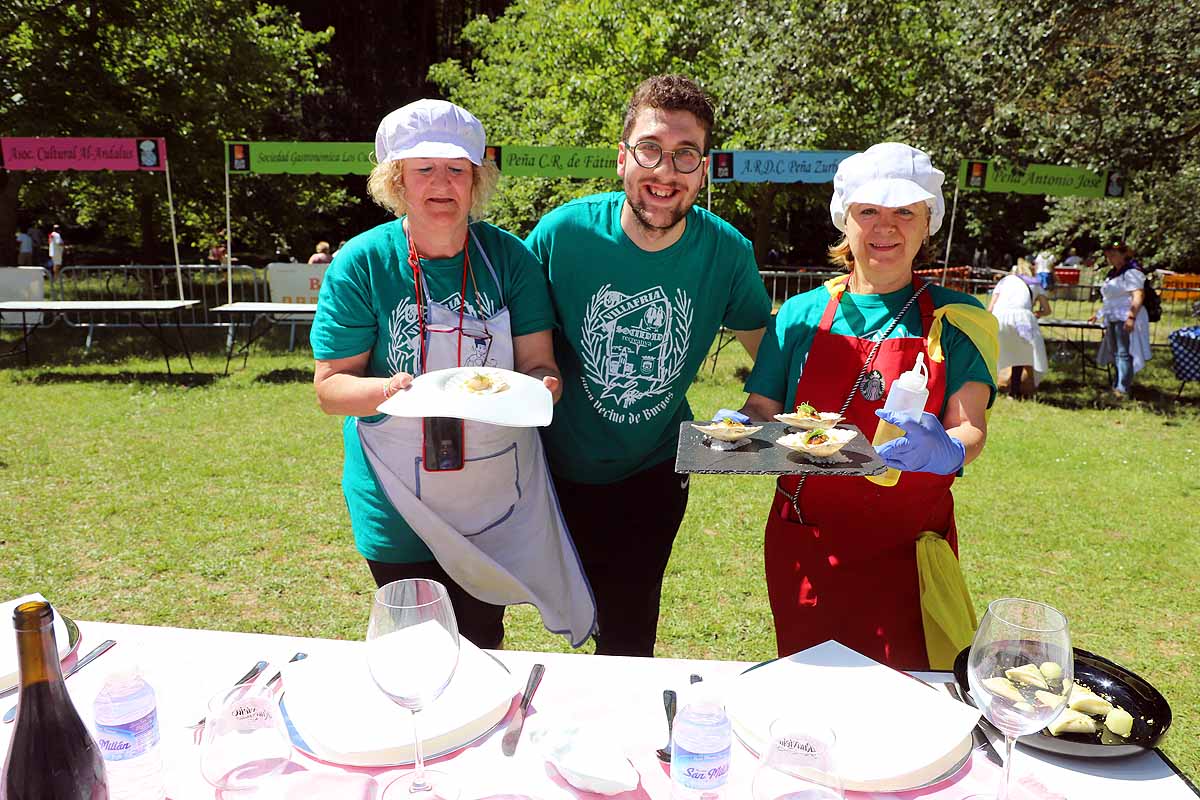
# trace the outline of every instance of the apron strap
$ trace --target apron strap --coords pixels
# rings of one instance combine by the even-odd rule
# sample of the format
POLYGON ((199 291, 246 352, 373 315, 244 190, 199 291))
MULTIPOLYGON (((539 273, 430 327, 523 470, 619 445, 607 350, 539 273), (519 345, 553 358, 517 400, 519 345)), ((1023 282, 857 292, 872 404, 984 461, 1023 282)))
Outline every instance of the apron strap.
MULTIPOLYGON (((843 291, 836 293, 832 293, 827 304, 819 325, 818 330, 827 333, 830 331, 840 302, 841 297, 844 293, 845 287, 843 287, 843 291)), ((844 282, 848 284, 850 274, 844 275, 844 282)))
MULTIPOLYGON (((489 257, 476 236, 473 230, 469 227, 470 237, 475 244, 496 286, 499 299, 499 306, 502 308, 505 304, 502 285, 489 257)), ((474 277, 472 273, 472 279, 474 282, 474 277)), ((478 291, 476 287, 476 295, 478 291)))

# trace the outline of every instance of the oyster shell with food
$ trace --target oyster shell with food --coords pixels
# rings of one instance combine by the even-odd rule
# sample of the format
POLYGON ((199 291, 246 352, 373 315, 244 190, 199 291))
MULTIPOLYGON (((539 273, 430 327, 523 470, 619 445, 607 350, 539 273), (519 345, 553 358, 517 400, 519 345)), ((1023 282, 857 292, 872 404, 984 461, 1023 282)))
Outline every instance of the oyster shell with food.
POLYGON ((819 428, 832 428, 845 419, 842 415, 832 412, 818 412, 814 406, 806 402, 798 405, 795 412, 776 414, 775 419, 792 427, 804 430, 811 430, 819 428))
POLYGON ((509 385, 499 374, 491 371, 476 370, 455 376, 447 385, 447 389, 475 395, 488 395, 500 393, 508 389, 509 385))
POLYGON ((822 457, 830 456, 836 453, 856 436, 854 431, 834 428, 817 428, 803 433, 791 433, 777 439, 777 443, 789 449, 806 455, 822 457))
POLYGON ((727 417, 720 420, 717 420, 705 425, 700 425, 693 423, 693 427, 714 439, 729 442, 736 441, 751 435, 762 429, 762 426, 745 425, 727 417))

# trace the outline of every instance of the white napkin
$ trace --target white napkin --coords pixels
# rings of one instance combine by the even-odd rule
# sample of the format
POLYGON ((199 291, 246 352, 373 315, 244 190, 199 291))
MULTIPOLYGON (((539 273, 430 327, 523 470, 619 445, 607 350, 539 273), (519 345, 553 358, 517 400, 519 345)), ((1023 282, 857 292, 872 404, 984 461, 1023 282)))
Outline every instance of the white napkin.
POLYGON ((589 721, 552 717, 541 712, 526 722, 528 738, 554 766, 562 777, 576 789, 608 796, 636 790, 641 777, 616 743, 621 738, 589 721))
POLYGON ((512 427, 540 427, 549 425, 553 415, 553 398, 541 381, 525 374, 496 368, 461 367, 432 371, 416 377, 409 389, 397 392, 378 406, 377 411, 393 416, 408 417, 452 417, 512 427), (508 389, 497 393, 477 395, 455 388, 464 377, 483 372, 491 377, 499 377, 508 384, 508 389))
POLYGON ((837 759, 846 789, 862 791, 902 791, 923 785, 942 774, 971 750, 970 733, 981 714, 975 709, 831 640, 809 649, 742 674, 732 684, 727 709, 737 735, 760 755, 768 744, 770 722, 786 713, 833 729, 837 738, 837 759))
MULTIPOLYGON (((378 688, 369 671, 366 643, 329 656, 313 657, 285 665, 283 705, 297 732, 318 758, 334 763, 358 766, 383 766, 411 763, 415 756, 412 713, 396 704, 378 688)), ((507 714, 518 688, 516 679, 498 661, 462 638, 459 659, 451 682, 439 698, 419 713, 418 723, 426 759, 466 744, 492 728, 507 714)), ((421 659, 421 652, 413 651, 411 658, 421 659)))
MULTIPOLYGON (((0 604, 0 690, 16 685, 19 680, 19 665, 16 646, 16 639, 13 627, 13 612, 18 605, 32 601, 46 601, 40 593, 34 593, 0 604)), ((70 644, 67 629, 61 614, 55 608, 54 623, 54 633, 60 659, 65 657, 70 651, 70 644)))

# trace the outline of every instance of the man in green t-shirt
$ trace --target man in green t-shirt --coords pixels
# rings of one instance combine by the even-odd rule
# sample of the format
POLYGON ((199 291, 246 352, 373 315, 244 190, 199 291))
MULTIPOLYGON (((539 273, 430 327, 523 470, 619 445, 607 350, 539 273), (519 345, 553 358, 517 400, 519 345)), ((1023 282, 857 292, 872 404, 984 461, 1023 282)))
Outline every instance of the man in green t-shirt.
POLYGON ((663 575, 687 504, 688 480, 672 469, 681 422, 693 418, 685 395, 721 325, 730 328, 753 357, 770 316, 771 304, 759 277, 751 243, 729 224, 694 204, 705 180, 713 117, 711 101, 692 81, 676 75, 650 77, 635 89, 627 110, 616 166, 625 191, 584 197, 545 215, 526 242, 546 269, 560 329, 555 334, 555 355, 563 376, 563 396, 543 437, 561 507, 595 595, 598 614, 597 654, 653 656, 663 575))

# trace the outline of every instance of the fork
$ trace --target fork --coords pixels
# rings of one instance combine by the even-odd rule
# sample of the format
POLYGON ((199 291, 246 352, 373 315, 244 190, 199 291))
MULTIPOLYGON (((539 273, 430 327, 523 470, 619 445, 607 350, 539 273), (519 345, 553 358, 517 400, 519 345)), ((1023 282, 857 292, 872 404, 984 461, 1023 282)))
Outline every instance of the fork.
MULTIPOLYGON (((234 684, 234 688, 250 683, 260 675, 268 666, 268 662, 260 661, 245 675, 234 684)), ((194 743, 199 744, 202 740, 206 718, 202 718, 199 722, 189 727, 193 730, 194 743)), ((282 672, 278 671, 265 683, 265 688, 269 690, 282 679, 282 672)), ((303 652, 296 652, 288 663, 299 661, 307 658, 307 654, 303 652)))
MULTIPOLYGON (((267 661, 260 660, 246 673, 233 684, 234 688, 243 685, 252 681, 269 666, 267 661)), ((206 717, 201 717, 198 721, 186 727, 193 729, 198 729, 203 727, 206 721, 206 717)))

